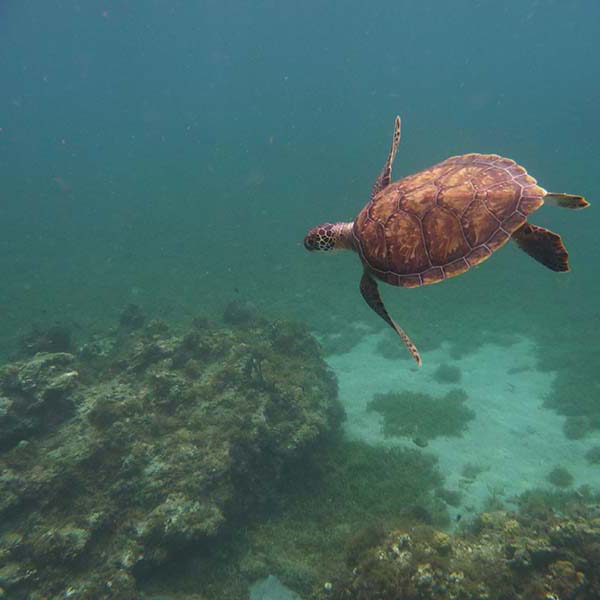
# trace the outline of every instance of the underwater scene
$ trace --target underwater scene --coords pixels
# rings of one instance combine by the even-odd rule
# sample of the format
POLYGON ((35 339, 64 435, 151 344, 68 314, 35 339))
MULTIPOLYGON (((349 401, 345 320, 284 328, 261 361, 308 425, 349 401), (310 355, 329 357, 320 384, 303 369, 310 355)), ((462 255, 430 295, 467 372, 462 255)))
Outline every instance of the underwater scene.
POLYGON ((600 5, 590 0, 316 1, 237 0, 4 0, 0 10, 0 600, 600 600, 600 52, 600 5))

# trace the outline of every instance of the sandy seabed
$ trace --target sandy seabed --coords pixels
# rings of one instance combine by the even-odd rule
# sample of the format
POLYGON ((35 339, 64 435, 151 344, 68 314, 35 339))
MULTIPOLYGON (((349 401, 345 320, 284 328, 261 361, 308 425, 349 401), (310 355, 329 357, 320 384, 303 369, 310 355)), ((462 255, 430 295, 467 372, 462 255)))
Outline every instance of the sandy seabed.
POLYGON ((409 437, 385 437, 382 431, 382 417, 378 412, 367 412, 367 405, 376 393, 411 391, 442 397, 451 389, 462 388, 469 395, 465 405, 476 413, 462 437, 436 437, 422 451, 434 454, 439 459, 439 468, 446 478, 446 488, 462 492, 462 505, 451 510, 456 513, 480 512, 487 497, 494 495, 505 503, 515 496, 535 487, 552 488, 545 477, 557 464, 566 467, 574 477, 573 487, 587 484, 596 490, 600 485, 600 467, 588 463, 584 455, 592 446, 600 445, 600 432, 594 432, 579 440, 567 439, 563 432, 564 417, 543 406, 544 397, 550 392, 555 375, 551 372, 536 370, 536 346, 532 340, 522 337, 512 346, 485 344, 476 351, 456 360, 451 359, 447 343, 422 355, 424 366, 420 369, 409 360, 384 358, 375 350, 383 334, 369 334, 351 352, 329 356, 328 362, 339 379, 339 394, 347 413, 345 427, 348 437, 376 445, 405 445, 416 447, 409 437), (442 363, 460 368, 461 378, 458 383, 440 383, 434 379, 434 373, 442 363), (466 464, 477 465, 482 470, 474 479, 463 477, 462 470, 466 464))

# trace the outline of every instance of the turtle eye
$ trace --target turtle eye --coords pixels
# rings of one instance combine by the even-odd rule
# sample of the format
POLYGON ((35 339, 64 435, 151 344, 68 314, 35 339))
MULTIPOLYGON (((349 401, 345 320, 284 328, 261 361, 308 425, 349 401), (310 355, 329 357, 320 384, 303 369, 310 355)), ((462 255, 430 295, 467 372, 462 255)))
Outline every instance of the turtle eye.
POLYGON ((304 239, 304 243, 305 249, 310 251, 314 250, 316 245, 314 240, 311 236, 307 235, 304 239))

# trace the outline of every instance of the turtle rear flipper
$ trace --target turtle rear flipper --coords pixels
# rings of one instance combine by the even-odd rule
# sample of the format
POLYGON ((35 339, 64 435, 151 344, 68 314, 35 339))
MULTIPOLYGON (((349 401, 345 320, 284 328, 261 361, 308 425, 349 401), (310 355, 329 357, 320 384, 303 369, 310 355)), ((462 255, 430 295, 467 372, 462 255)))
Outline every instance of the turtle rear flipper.
POLYGON ((588 207, 589 203, 582 196, 564 193, 554 193, 548 192, 544 198, 544 203, 553 206, 572 209, 580 209, 588 207))
POLYGON ((569 271, 568 253, 562 241, 561 236, 547 229, 529 223, 525 223, 517 230, 512 234, 512 238, 520 248, 540 263, 554 271, 563 272, 569 271))

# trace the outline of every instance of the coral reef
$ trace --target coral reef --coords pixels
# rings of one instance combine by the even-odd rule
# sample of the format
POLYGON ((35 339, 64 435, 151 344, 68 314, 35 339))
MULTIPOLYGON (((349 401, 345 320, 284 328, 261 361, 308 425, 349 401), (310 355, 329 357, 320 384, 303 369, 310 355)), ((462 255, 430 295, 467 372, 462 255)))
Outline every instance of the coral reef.
POLYGON ((587 508, 587 514, 555 516, 537 520, 503 512, 481 514, 471 526, 451 535, 425 526, 389 531, 382 542, 374 546, 358 547, 362 554, 357 561, 355 553, 348 568, 322 581, 312 596, 313 600, 454 600, 592 600, 600 597, 600 513, 597 508, 587 508))
POLYGON ((276 503, 267 508, 262 517, 236 531, 227 547, 227 556, 222 552, 200 570, 193 557, 176 572, 159 575, 148 589, 164 594, 182 585, 184 578, 186 590, 210 590, 209 597, 221 600, 245 600, 249 584, 275 573, 283 583, 306 598, 314 587, 328 574, 345 566, 346 550, 351 553, 353 548, 374 545, 382 541, 387 530, 411 523, 426 523, 441 527, 446 526, 450 521, 443 495, 443 478, 438 469, 435 457, 412 448, 375 448, 363 443, 347 441, 341 434, 329 438, 319 449, 317 460, 291 464, 281 481, 283 490, 276 503), (190 573, 197 574, 191 577, 181 575, 190 573))
POLYGON ((185 335, 171 335, 164 323, 142 319, 138 310, 130 309, 113 336, 91 340, 78 354, 41 353, 28 360, 7 365, 0 370, 0 588, 10 599, 133 600, 140 597, 139 580, 190 549, 215 549, 230 524, 272 501, 281 474, 290 462, 303 460, 336 429, 344 414, 337 400, 337 383, 320 356, 317 343, 302 326, 284 322, 264 323, 241 330, 213 329, 200 318, 185 335))
POLYGON ((465 328, 462 337, 457 331, 456 333, 460 335, 449 336, 452 341, 452 345, 450 349, 450 358, 454 360, 458 360, 476 351, 482 346, 486 344, 492 344, 506 348, 518 342, 520 336, 513 331, 487 329, 488 323, 483 327, 475 327, 465 328))
POLYGON ((590 419, 586 416, 583 415, 579 416, 570 416, 566 417, 563 427, 564 436, 570 439, 581 439, 587 435, 591 428, 590 425, 590 419))
POLYGON ((563 488, 568 487, 572 484, 574 479, 572 474, 565 467, 561 466, 555 466, 548 474, 546 478, 552 485, 563 488))
MULTIPOLYGON (((585 363, 577 362, 573 356, 566 363, 564 355, 551 355, 538 367, 550 370, 556 370, 556 375, 550 392, 544 401, 544 405, 567 417, 573 417, 579 420, 574 422, 585 427, 585 433, 600 429, 600 404, 597 399, 600 391, 600 373, 597 368, 600 353, 596 347, 589 347, 585 363)), ((567 432, 571 430, 572 424, 565 424, 565 434, 570 437, 567 432)), ((579 426, 572 429, 578 433, 583 431, 579 426)))
POLYGON ((27 447, 29 438, 43 430, 50 428, 71 414, 78 396, 75 392, 78 382, 79 374, 74 365, 76 359, 72 354, 62 353, 39 353, 27 362, 9 364, 0 369, 0 451, 9 449, 18 444, 22 449, 27 447))
POLYGON ((364 328, 351 324, 341 326, 338 330, 322 334, 319 338, 325 354, 327 355, 348 353, 358 344, 362 341, 368 331, 364 328))
POLYGON ((39 325, 34 325, 28 333, 20 338, 19 343, 20 354, 24 356, 32 356, 40 352, 72 352, 72 342, 70 329, 64 325, 57 324, 47 327, 42 327, 39 325))
POLYGON ((485 466, 481 464, 469 462, 464 464, 461 470, 461 474, 462 478, 469 481, 473 481, 482 473, 489 470, 489 466, 485 466))
MULTIPOLYGON (((245 552, 235 570, 251 581, 275 572, 289 586, 306 598, 314 586, 330 572, 345 567, 346 551, 351 553, 353 548, 374 545, 383 539, 385 529, 409 523, 423 523, 446 526, 450 521, 443 495, 443 480, 433 456, 411 448, 374 448, 364 443, 347 441, 340 437, 320 449, 318 462, 309 468, 303 467, 287 480, 287 491, 278 511, 248 530, 245 552)), ((224 598, 226 594, 220 593, 214 597, 224 598)))
POLYGON ((584 514, 587 506, 600 504, 600 494, 587 485, 582 485, 577 488, 559 489, 546 487, 532 489, 525 492, 516 499, 521 517, 535 520, 545 520, 552 517, 553 513, 558 512, 565 514, 584 514), (584 510, 580 511, 583 505, 584 510))
POLYGON ((122 311, 119 321, 119 325, 122 329, 130 331, 141 329, 146 322, 147 318, 141 307, 135 304, 130 304, 122 311))
POLYGON ((238 300, 233 300, 227 304, 224 310, 223 319, 225 323, 231 326, 236 326, 240 327, 255 324, 259 318, 258 312, 255 306, 250 302, 238 300))
POLYGON ((367 406, 367 410, 379 412, 383 417, 383 433, 387 436, 417 436, 416 440, 422 440, 421 446, 429 440, 439 436, 460 436, 467 426, 469 420, 474 418, 474 411, 464 406, 467 396, 464 390, 456 389, 449 392, 442 398, 435 398, 426 394, 407 391, 399 393, 376 394, 367 406))
POLYGON ((458 383, 461 379, 461 372, 459 368, 455 366, 449 365, 447 363, 443 363, 438 366, 433 375, 434 380, 440 383, 458 383))
POLYGON ((410 358, 410 354, 407 358, 405 348, 400 344, 398 342, 397 336, 393 336, 386 332, 377 344, 376 348, 376 352, 385 358, 390 360, 405 359, 410 358))
POLYGON ((588 450, 585 456, 586 460, 591 464, 600 464, 600 446, 594 446, 588 450))

